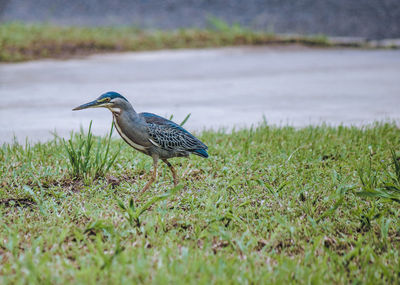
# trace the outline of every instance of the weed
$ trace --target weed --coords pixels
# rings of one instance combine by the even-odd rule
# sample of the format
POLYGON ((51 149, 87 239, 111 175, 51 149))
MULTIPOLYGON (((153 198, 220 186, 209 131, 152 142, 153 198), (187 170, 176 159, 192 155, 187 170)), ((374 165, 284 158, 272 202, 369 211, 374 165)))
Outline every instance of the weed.
POLYGON ((370 197, 381 198, 385 200, 394 201, 400 203, 400 157, 398 157, 393 149, 391 149, 391 160, 389 164, 381 163, 379 173, 378 170, 374 170, 372 164, 372 154, 369 160, 368 166, 365 166, 358 171, 361 183, 362 183, 362 191, 358 192, 358 195, 366 197, 370 197))
POLYGON ((121 210, 125 213, 125 217, 131 226, 136 226, 134 227, 140 228, 141 224, 140 220, 140 216, 152 206, 157 203, 168 198, 173 195, 178 191, 183 188, 183 185, 178 185, 168 192, 151 198, 141 206, 135 205, 135 201, 131 198, 129 201, 129 205, 124 205, 124 204, 121 200, 117 199, 117 203, 121 210))
POLYGON ((92 124, 91 120, 88 131, 86 136, 82 129, 80 134, 75 137, 75 143, 73 134, 67 143, 63 138, 63 142, 70 164, 71 175, 76 178, 88 177, 90 176, 95 177, 104 176, 109 170, 115 161, 120 151, 120 147, 114 154, 110 156, 110 146, 113 129, 113 123, 108 135, 103 142, 99 137, 94 157, 92 152, 94 141, 91 130, 92 124))

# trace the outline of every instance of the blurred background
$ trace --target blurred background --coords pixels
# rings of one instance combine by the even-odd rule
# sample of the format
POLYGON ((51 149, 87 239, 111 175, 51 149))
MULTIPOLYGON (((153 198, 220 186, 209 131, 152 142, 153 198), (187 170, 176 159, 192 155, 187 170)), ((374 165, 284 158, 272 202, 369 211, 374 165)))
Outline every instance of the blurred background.
POLYGON ((364 37, 373 39, 400 38, 400 6, 398 0, 255 0, 167 0, 163 1, 155 0, 88 0, 84 1, 78 0, 1 0, 0 8, 2 12, 0 16, 1 21, 45 22, 61 25, 88 25, 92 26, 117 25, 132 25, 143 28, 151 28, 170 29, 194 27, 201 28, 208 27, 208 16, 213 16, 229 23, 236 23, 257 30, 267 30, 277 33, 314 34, 323 34, 334 36, 364 37))
POLYGON ((266 0, 231 1, 137 0, 131 1, 79 0, 0 0, 0 143, 14 141, 44 141, 52 138, 54 133, 65 137, 82 126, 86 129, 92 119, 94 134, 103 135, 109 130, 112 115, 106 110, 89 110, 72 113, 71 108, 95 98, 106 91, 115 90, 128 98, 138 112, 147 111, 170 117, 179 122, 191 114, 186 127, 191 130, 250 127, 266 120, 268 124, 302 127, 310 124, 347 125, 363 126, 373 122, 399 120, 400 90, 400 2, 396 0, 312 0, 290 1, 266 0))

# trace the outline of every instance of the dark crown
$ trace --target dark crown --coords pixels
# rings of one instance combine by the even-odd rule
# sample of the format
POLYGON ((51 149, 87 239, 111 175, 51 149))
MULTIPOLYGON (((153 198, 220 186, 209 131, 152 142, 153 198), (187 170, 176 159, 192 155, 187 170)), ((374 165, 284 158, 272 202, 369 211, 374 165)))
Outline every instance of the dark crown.
POLYGON ((120 98, 126 101, 128 100, 120 94, 116 92, 112 91, 108 91, 110 92, 107 92, 101 95, 98 99, 99 100, 104 98, 108 98, 112 99, 116 98, 120 98))

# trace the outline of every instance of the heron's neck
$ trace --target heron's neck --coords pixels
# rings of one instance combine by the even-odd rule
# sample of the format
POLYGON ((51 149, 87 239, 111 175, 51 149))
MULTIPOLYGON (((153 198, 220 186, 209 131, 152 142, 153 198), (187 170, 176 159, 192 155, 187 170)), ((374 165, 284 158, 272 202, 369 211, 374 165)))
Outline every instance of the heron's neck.
POLYGON ((122 106, 121 106, 123 111, 128 113, 131 114, 131 115, 136 117, 137 115, 137 114, 133 107, 128 101, 124 101, 122 106))
POLYGON ((120 112, 113 111, 113 119, 116 127, 118 131, 122 137, 126 136, 130 137, 130 140, 134 140, 142 136, 145 131, 145 127, 146 125, 142 118, 138 115, 130 103, 127 102, 123 104, 119 104, 118 108, 120 109, 120 112))
POLYGON ((109 108, 115 118, 117 118, 123 113, 125 117, 130 119, 133 120, 137 119, 139 117, 138 115, 132 106, 129 102, 122 102, 117 106, 110 108, 109 108))

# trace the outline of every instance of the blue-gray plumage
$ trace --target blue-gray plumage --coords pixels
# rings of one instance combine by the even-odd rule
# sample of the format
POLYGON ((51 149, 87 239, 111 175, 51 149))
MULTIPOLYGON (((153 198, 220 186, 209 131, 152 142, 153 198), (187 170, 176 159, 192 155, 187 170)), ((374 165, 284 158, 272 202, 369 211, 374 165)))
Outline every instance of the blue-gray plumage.
POLYGON ((178 180, 175 170, 167 159, 175 157, 188 157, 190 153, 206 158, 208 157, 207 146, 178 124, 162 117, 151 113, 137 113, 127 99, 118 93, 114 92, 108 92, 103 94, 95 100, 77 107, 72 110, 80 110, 88 108, 104 107, 109 109, 112 113, 116 129, 125 142, 137 150, 153 158, 153 174, 150 180, 144 187, 142 192, 146 191, 156 179, 157 173, 157 164, 159 159, 166 163, 172 172, 174 183, 177 186, 178 180))

